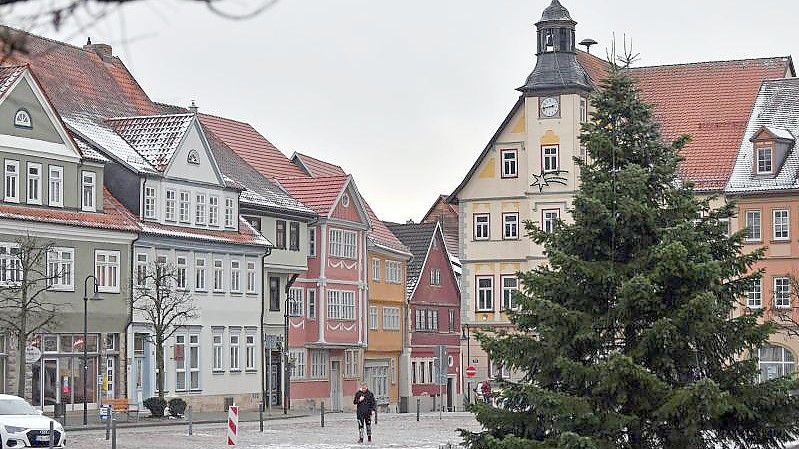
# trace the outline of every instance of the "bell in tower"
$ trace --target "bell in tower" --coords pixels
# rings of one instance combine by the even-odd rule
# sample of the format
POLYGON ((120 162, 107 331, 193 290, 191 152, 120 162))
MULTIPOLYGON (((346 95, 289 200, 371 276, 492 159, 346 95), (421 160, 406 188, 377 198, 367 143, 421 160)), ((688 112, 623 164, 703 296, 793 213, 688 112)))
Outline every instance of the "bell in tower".
POLYGON ((543 12, 541 19, 535 24, 537 29, 537 60, 534 70, 528 77, 524 86, 516 89, 528 95, 537 95, 542 92, 572 90, 591 91, 595 88, 589 77, 577 61, 575 46, 575 26, 577 22, 571 18, 567 9, 560 4, 559 0, 552 0, 552 2, 543 12))

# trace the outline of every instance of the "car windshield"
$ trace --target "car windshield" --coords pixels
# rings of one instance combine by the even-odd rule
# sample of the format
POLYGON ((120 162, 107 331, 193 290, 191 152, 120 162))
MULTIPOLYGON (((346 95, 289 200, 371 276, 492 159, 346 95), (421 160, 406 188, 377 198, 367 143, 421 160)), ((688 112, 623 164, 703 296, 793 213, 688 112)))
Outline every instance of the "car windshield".
POLYGON ((21 399, 17 400, 11 399, 0 399, 0 415, 32 415, 36 414, 35 410, 28 403, 21 399))

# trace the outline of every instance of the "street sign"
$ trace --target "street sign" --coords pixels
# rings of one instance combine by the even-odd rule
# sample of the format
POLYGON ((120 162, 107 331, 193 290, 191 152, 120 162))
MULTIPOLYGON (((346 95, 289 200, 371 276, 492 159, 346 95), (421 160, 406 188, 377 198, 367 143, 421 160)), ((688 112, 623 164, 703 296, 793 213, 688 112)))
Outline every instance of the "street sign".
POLYGON ((448 363, 447 349, 446 345, 437 345, 435 352, 437 371, 437 379, 436 383, 440 385, 447 385, 448 363))
POLYGON ((32 364, 38 362, 41 357, 42 353, 38 347, 34 346, 27 346, 25 349, 25 360, 26 364, 32 364))
POLYGON ((474 365, 470 365, 466 368, 465 372, 466 376, 470 378, 475 377, 477 373, 476 367, 474 365))

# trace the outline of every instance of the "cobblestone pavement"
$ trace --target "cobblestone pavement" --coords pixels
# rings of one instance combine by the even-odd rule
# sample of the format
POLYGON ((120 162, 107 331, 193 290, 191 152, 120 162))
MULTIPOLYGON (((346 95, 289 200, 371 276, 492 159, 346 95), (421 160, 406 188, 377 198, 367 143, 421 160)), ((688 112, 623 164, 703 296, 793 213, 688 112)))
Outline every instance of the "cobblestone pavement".
MULTIPOLYGON (((265 422, 265 433, 259 433, 259 423, 241 423, 237 448, 251 449, 344 449, 353 448, 436 449, 449 442, 455 444, 461 441, 457 428, 476 430, 480 428, 473 415, 466 413, 448 413, 440 421, 438 414, 424 414, 417 423, 413 414, 381 414, 378 425, 373 426, 374 443, 357 444, 357 425, 353 414, 331 414, 326 416, 326 426, 321 429, 319 416, 265 422)), ((118 429, 117 449, 165 449, 226 448, 224 424, 204 424, 194 426, 193 436, 188 436, 186 426, 148 427, 118 429)), ((110 441, 105 441, 105 432, 101 430, 68 432, 68 448, 73 449, 102 449, 111 447, 110 441)))

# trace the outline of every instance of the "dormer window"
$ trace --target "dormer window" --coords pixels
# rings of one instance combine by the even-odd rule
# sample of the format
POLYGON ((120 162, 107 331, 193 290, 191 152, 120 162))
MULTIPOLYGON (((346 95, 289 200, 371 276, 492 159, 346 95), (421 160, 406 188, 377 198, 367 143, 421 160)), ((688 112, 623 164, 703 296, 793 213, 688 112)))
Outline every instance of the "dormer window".
POLYGON ((756 150, 757 162, 756 161, 757 167, 756 165, 757 174, 771 174, 773 170, 773 150, 771 146, 766 146, 762 147, 758 147, 756 150))
POLYGON ((753 165, 752 170, 755 175, 768 176, 777 176, 789 153, 792 151, 795 144, 795 139, 792 133, 786 129, 769 126, 762 126, 750 139, 753 145, 753 165))

